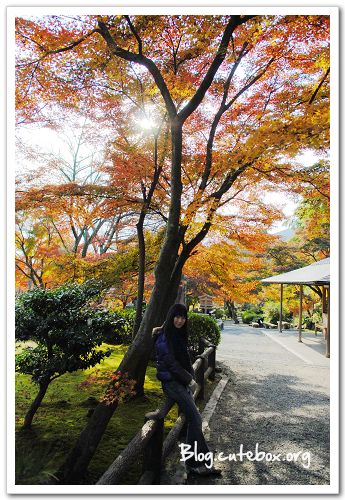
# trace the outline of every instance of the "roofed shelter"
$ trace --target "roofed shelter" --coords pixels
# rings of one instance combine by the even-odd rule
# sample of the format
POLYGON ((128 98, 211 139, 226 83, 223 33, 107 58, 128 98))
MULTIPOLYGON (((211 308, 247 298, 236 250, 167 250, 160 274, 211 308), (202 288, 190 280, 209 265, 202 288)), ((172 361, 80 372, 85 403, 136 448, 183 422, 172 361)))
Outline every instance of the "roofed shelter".
POLYGON ((280 306, 279 331, 282 332, 282 317, 283 287, 284 284, 295 285, 299 285, 300 289, 299 324, 299 334, 298 341, 302 343, 302 310, 303 286, 307 285, 311 287, 316 286, 320 287, 322 292, 322 327, 326 342, 326 357, 330 357, 330 258, 326 258, 310 265, 285 273, 260 280, 265 283, 278 283, 281 285, 280 292, 280 306))

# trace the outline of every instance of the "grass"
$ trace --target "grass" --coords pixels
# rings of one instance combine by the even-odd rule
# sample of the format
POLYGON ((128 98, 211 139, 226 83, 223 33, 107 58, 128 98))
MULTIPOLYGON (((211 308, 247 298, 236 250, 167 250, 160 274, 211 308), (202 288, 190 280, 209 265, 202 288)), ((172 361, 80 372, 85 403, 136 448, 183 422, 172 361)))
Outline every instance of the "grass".
MULTIPOLYGON (((87 423, 90 413, 105 390, 103 385, 93 384, 83 387, 78 385, 99 368, 102 372, 115 370, 119 365, 127 347, 121 346, 102 345, 112 349, 112 355, 93 368, 64 375, 52 382, 42 403, 34 418, 32 429, 24 431, 21 429, 26 411, 37 393, 37 386, 31 382, 31 376, 16 374, 16 484, 44 484, 51 478, 62 463, 71 447, 87 423)), ((88 476, 82 484, 94 484, 143 425, 145 412, 152 411, 160 406, 164 398, 160 383, 156 378, 156 369, 151 363, 146 372, 144 396, 120 405, 115 412, 88 469, 88 476)), ((134 465, 123 480, 123 484, 136 484, 141 472, 139 463, 134 465)), ((168 430, 173 424, 177 416, 176 404, 164 421, 168 430)))

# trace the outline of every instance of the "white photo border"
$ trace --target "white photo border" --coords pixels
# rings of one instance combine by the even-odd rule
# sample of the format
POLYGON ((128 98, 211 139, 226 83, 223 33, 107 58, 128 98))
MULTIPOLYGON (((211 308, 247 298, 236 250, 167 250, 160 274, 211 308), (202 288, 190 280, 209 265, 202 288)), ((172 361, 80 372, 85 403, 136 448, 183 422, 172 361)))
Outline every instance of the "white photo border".
POLYGON ((138 5, 130 0, 114 7, 103 2, 101 7, 87 6, 78 0, 70 7, 67 2, 59 2, 60 6, 49 6, 38 0, 35 5, 7 6, 7 195, 7 366, 5 361, 7 376, 7 493, 12 494, 59 495, 96 495, 112 494, 117 496, 130 495, 159 495, 172 494, 185 495, 196 494, 208 495, 229 494, 233 495, 258 494, 278 495, 283 494, 301 495, 308 494, 335 494, 339 492, 339 325, 339 297, 338 292, 340 288, 339 251, 340 238, 339 233, 339 98, 339 8, 313 4, 308 6, 306 1, 302 7, 296 2, 289 2, 289 7, 276 4, 261 6, 241 2, 241 6, 232 6, 218 0, 214 6, 202 0, 198 2, 190 1, 187 7, 183 1, 178 0, 171 6, 164 6, 156 0, 151 1, 149 5, 138 5), (62 485, 58 486, 34 485, 16 485, 14 477, 14 435, 14 299, 15 295, 14 270, 14 167, 15 162, 14 141, 15 128, 14 117, 14 21, 17 16, 71 13, 86 14, 103 14, 124 13, 133 15, 144 14, 206 14, 242 14, 254 10, 256 15, 267 14, 292 14, 296 15, 317 14, 329 15, 331 20, 331 59, 332 63, 331 80, 331 270, 331 360, 330 380, 331 424, 331 480, 329 485, 204 485, 200 486, 180 485, 176 486, 152 485, 115 485, 111 486, 95 485, 62 485))

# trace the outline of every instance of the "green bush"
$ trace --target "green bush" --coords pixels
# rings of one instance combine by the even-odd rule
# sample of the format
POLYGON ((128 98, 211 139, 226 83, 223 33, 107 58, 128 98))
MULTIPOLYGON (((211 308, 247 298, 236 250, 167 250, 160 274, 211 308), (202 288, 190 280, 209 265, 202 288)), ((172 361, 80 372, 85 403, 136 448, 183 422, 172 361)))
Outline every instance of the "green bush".
POLYGON ((243 307, 242 314, 242 319, 243 323, 248 324, 252 323, 253 322, 258 322, 259 319, 263 320, 263 312, 261 306, 257 305, 252 305, 248 304, 243 307))
POLYGON ((315 309, 312 314, 306 314, 308 313, 303 314, 302 319, 302 324, 304 328, 313 330, 314 329, 316 324, 322 324, 322 312, 321 305, 317 304, 315 309))
POLYGON ((96 312, 101 316, 103 316, 106 326, 104 329, 103 341, 110 344, 124 344, 129 345, 132 339, 132 334, 135 315, 135 309, 117 309, 111 312, 103 311, 96 312))
POLYGON ((217 308, 214 313, 215 318, 218 319, 223 319, 225 316, 225 312, 223 308, 217 308))
POLYGON ((314 310, 312 314, 304 313, 302 317, 302 324, 304 328, 309 329, 314 329, 316 324, 322 324, 322 307, 321 303, 317 303, 314 310))
POLYGON ((303 328, 308 329, 314 329, 315 327, 315 323, 312 318, 311 316, 307 315, 303 315, 302 318, 302 324, 303 328))
POLYGON ((255 322, 263 315, 258 315, 258 314, 251 310, 247 310, 242 313, 242 319, 243 323, 248 324, 250 324, 251 322, 255 322))
POLYGON ((221 334, 220 329, 216 321, 212 318, 210 316, 196 313, 188 313, 188 321, 189 343, 190 352, 194 358, 199 352, 199 346, 200 338, 203 337, 211 343, 217 346, 220 342, 221 338, 221 334))
MULTIPOLYGON (((267 301, 269 302, 266 302, 263 308, 264 314, 264 320, 269 323, 276 323, 276 325, 279 321, 280 311, 280 304, 277 302, 267 301)), ((292 312, 290 312, 284 305, 283 308, 283 315, 282 320, 284 321, 291 322, 293 317, 292 312)))
POLYGON ((95 311, 90 303, 100 296, 100 284, 91 280, 81 285, 75 284, 67 284, 54 289, 44 289, 36 288, 22 294, 16 299, 15 310, 16 315, 15 334, 17 341, 33 341, 36 347, 28 346, 16 355, 16 371, 25 374, 30 375, 39 388, 38 394, 28 411, 24 420, 24 427, 30 427, 34 416, 42 401, 51 382, 66 373, 95 366, 106 357, 110 355, 110 350, 104 351, 99 349, 107 322, 106 313, 95 311))
POLYGON ((262 306, 258 304, 252 304, 246 303, 248 304, 244 304, 241 309, 243 313, 243 311, 250 311, 255 313, 259 315, 259 316, 263 314, 262 306))

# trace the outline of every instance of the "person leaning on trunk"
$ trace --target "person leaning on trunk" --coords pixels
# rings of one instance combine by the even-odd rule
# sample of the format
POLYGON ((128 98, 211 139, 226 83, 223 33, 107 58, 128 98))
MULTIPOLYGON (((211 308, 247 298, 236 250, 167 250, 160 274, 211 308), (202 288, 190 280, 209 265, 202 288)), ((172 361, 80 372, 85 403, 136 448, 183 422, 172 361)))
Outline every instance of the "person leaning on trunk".
MULTIPOLYGON (((187 308, 182 304, 174 304, 169 310, 163 326, 154 328, 152 333, 155 349, 157 372, 157 378, 161 381, 164 394, 177 403, 181 412, 185 415, 187 425, 186 444, 190 445, 191 451, 195 449, 204 456, 210 452, 202 431, 202 419, 193 398, 193 393, 196 386, 195 376, 188 350, 188 331, 187 308)), ((203 475, 214 474, 221 472, 213 467, 206 467, 205 460, 197 461, 195 454, 185 461, 187 472, 203 475)))

